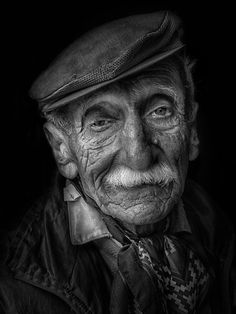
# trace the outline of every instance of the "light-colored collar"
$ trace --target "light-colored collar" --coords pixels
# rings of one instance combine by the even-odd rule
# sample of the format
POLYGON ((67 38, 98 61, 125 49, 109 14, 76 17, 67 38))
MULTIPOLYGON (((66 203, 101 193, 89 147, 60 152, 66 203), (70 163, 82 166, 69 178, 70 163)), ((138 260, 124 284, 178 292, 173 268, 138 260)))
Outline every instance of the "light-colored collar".
POLYGON ((81 245, 94 240, 105 237, 112 237, 100 215, 98 211, 94 208, 86 203, 84 199, 79 192, 71 182, 64 189, 64 199, 67 203, 68 211, 69 223, 70 235, 72 244, 77 245, 81 245))
MULTIPOLYGON (((64 189, 64 199, 67 203, 68 211, 69 223, 70 235, 72 244, 76 245, 80 245, 102 238, 106 237, 111 238, 112 236, 107 227, 101 216, 97 210, 85 202, 84 198, 82 196, 72 183, 68 181, 67 185, 64 189)), ((171 223, 171 232, 175 233, 183 231, 191 233, 191 228, 189 224, 187 219, 182 201, 180 201, 177 208, 172 215, 171 221, 175 223, 171 223)))

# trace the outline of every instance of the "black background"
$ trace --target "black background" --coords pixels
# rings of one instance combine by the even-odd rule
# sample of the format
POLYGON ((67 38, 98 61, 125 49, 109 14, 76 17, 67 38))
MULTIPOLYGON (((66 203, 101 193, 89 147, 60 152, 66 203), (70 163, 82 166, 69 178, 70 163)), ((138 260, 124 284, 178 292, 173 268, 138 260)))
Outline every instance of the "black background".
POLYGON ((201 153, 198 159, 192 163, 189 175, 204 187, 225 212, 235 226, 234 214, 235 172, 235 124, 234 106, 236 86, 234 86, 235 70, 233 70, 233 49, 235 38, 233 7, 225 3, 214 4, 192 1, 187 2, 167 1, 144 2, 112 1, 106 3, 98 2, 67 1, 59 2, 50 5, 36 2, 24 6, 11 3, 12 7, 1 11, 3 21, 1 43, 1 49, 4 55, 1 61, 1 74, 3 81, 1 103, 1 125, 3 129, 1 137, 1 155, 5 158, 1 165, 2 183, 2 199, 0 228, 10 230, 18 223, 29 204, 42 193, 49 184, 54 165, 50 150, 43 135, 36 104, 28 98, 28 91, 33 81, 61 50, 82 33, 90 28, 113 19, 132 14, 150 12, 161 9, 170 9, 176 13, 182 18, 185 28, 185 41, 188 45, 189 53, 197 62, 194 74, 197 91, 196 97, 200 105, 198 126, 201 142, 201 153))

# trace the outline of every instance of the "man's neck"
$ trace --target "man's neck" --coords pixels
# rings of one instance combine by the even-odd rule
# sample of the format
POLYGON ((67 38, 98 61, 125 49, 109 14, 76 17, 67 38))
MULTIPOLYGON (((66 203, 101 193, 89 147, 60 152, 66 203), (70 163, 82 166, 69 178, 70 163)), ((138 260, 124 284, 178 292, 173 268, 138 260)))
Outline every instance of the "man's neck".
POLYGON ((164 218, 164 219, 155 223, 148 224, 142 225, 136 225, 123 222, 119 221, 119 223, 124 229, 138 236, 140 236, 144 237, 157 232, 165 230, 167 225, 168 224, 167 219, 164 218))

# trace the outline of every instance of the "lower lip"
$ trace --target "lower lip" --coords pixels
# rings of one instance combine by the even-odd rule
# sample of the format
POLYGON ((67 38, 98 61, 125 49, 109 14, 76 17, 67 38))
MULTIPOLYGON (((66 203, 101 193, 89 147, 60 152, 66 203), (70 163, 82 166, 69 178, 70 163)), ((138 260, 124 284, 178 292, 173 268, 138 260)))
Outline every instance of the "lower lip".
POLYGON ((128 191, 129 192, 141 192, 143 190, 147 190, 145 189, 152 190, 168 190, 172 187, 172 183, 169 183, 169 184, 163 187, 158 184, 145 184, 133 186, 130 187, 116 186, 113 188, 117 191, 118 190, 122 192, 128 191))

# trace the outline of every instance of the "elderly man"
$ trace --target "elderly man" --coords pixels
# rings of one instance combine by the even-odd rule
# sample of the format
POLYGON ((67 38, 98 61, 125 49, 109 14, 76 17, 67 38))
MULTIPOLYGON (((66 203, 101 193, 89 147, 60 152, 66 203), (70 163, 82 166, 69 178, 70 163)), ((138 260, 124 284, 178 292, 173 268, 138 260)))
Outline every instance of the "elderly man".
POLYGON ((8 255, 1 272, 0 299, 3 313, 144 313, 230 313, 229 286, 229 274, 232 244, 232 232, 224 216, 213 208, 206 195, 197 184, 186 180, 188 162, 197 158, 199 142, 196 129, 197 104, 194 99, 194 89, 191 72, 191 63, 186 56, 181 37, 182 32, 180 20, 169 12, 157 12, 152 14, 132 16, 115 21, 95 29, 81 37, 65 50, 35 82, 31 90, 31 96, 38 101, 40 109, 46 120, 44 129, 54 155, 59 172, 55 185, 47 196, 31 209, 10 243, 8 255))

